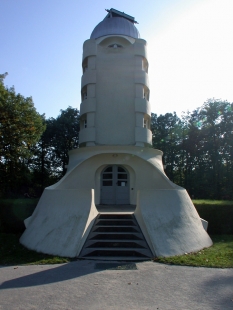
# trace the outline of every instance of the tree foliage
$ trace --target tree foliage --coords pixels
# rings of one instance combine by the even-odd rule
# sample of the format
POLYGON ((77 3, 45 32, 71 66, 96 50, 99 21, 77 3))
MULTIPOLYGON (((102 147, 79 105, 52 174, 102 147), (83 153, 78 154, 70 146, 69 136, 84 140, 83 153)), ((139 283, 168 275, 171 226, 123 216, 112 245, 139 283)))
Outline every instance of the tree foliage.
POLYGON ((160 149, 164 152, 164 157, 165 171, 169 178, 176 183, 186 188, 191 196, 197 198, 224 199, 233 199, 233 104, 225 101, 210 99, 202 105, 202 107, 195 110, 191 113, 185 113, 180 120, 175 113, 170 113, 158 116, 152 113, 152 124, 153 146, 160 149))
POLYGON ((33 176, 37 187, 37 192, 42 192, 45 186, 52 184, 59 179, 65 174, 68 161, 68 152, 73 149, 78 147, 79 141, 79 110, 69 107, 65 110, 61 110, 57 118, 50 118, 45 121, 46 125, 46 129, 34 149, 34 155, 30 162, 30 167, 33 172, 33 176))
MULTIPOLYGON (((36 111, 31 97, 26 98, 21 95, 16 93, 14 87, 8 88, 4 86, 3 81, 5 75, 1 75, 0 78, 0 160, 1 190, 5 192, 10 191, 14 188, 19 186, 17 180, 26 175, 27 168, 24 163, 32 154, 32 147, 39 139, 45 128, 43 117, 36 111)), ((18 181, 22 182, 22 179, 18 181)))

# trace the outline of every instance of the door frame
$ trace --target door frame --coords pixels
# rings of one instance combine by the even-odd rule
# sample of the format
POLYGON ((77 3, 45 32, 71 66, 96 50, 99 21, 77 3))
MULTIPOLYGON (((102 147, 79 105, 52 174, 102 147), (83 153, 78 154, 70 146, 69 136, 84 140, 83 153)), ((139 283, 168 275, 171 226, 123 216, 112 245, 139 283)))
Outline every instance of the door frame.
POLYGON ((126 169, 123 165, 115 164, 109 164, 104 167, 101 171, 100 176, 100 204, 115 205, 131 204, 130 203, 130 174, 127 168, 126 169), (112 203, 104 203, 105 199, 107 200, 108 199, 103 196, 105 195, 103 189, 106 189, 106 194, 107 192, 107 187, 109 187, 109 193, 110 197, 112 195, 112 203), (107 179, 106 177, 105 182, 112 182, 112 185, 104 187, 103 184, 104 180, 103 175, 104 173, 109 174, 107 173, 112 174, 112 178, 107 179), (120 173, 125 174, 126 172, 127 177, 126 179, 122 178, 118 179, 118 174, 122 174, 120 173), (123 198, 122 199, 124 203, 119 203, 121 194, 122 194, 123 198), (120 184, 125 183, 126 181, 126 186, 122 185, 118 186, 117 184, 122 183, 120 184), (124 193, 120 193, 122 187, 126 190, 122 192, 124 193), (106 171, 106 170, 111 167, 112 167, 112 171, 106 171), (118 171, 118 168, 121 168, 125 171, 118 171), (112 194, 111 193, 112 190, 112 194))

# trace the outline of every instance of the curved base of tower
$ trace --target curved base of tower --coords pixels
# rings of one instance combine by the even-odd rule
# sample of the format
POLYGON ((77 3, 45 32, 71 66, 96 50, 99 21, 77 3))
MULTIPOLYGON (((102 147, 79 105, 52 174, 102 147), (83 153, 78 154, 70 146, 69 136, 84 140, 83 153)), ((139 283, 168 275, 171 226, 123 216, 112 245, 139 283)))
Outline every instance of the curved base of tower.
POLYGON ((30 249, 43 253, 68 257, 75 257, 79 255, 98 214, 96 205, 107 204, 109 208, 124 204, 136 205, 135 216, 146 240, 154 256, 172 256, 197 251, 212 245, 212 241, 203 227, 202 222, 186 190, 172 183, 164 173, 162 162, 162 152, 151 148, 145 148, 134 146, 95 146, 76 149, 70 152, 69 156, 70 160, 66 175, 57 183, 45 189, 41 198, 32 216, 25 221, 26 229, 20 240, 23 245, 30 249))

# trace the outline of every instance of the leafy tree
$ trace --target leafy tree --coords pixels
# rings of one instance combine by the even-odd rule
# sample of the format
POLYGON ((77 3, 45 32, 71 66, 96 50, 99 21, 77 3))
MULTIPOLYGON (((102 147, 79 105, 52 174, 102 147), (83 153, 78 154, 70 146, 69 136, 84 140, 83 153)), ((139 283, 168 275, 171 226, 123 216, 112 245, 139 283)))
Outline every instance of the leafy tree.
POLYGON ((55 119, 50 119, 51 125, 50 129, 51 145, 54 149, 54 159, 56 162, 56 169, 58 173, 60 169, 60 175, 63 176, 66 171, 66 166, 68 163, 68 152, 73 149, 78 147, 79 143, 79 111, 69 106, 66 110, 61 110, 59 116, 55 119))
POLYGON ((43 117, 36 111, 31 97, 26 98, 19 94, 16 94, 14 87, 8 88, 3 85, 3 80, 6 75, 0 75, 0 160, 1 192, 4 193, 15 191, 18 186, 19 181, 22 176, 22 169, 25 176, 25 164, 27 160, 32 154, 32 147, 39 139, 45 128, 43 117))
POLYGON ((154 147, 163 151, 163 163, 166 168, 164 168, 169 178, 173 181, 175 181, 175 175, 177 171, 177 163, 179 155, 177 151, 178 144, 180 143, 180 136, 182 131, 181 128, 181 123, 178 117, 175 112, 173 113, 167 113, 164 115, 157 116, 156 114, 152 114, 151 119, 151 126, 153 141, 153 145, 154 147))
POLYGON ((164 152, 163 160, 166 167, 165 171, 170 179, 176 183, 186 188, 191 196, 197 198, 224 199, 233 199, 233 104, 222 100, 208 99, 203 106, 183 115, 181 119, 177 118, 176 114, 166 113, 168 114, 158 116, 152 113, 151 123, 151 127, 153 139, 153 146, 160 149, 164 152))
POLYGON ((45 121, 47 128, 34 148, 34 155, 30 161, 30 168, 33 172, 34 187, 38 195, 40 194, 46 186, 53 184, 61 178, 66 173, 66 166, 68 163, 68 151, 78 147, 79 139, 79 110, 69 107, 65 110, 61 110, 57 118, 50 118, 45 121))

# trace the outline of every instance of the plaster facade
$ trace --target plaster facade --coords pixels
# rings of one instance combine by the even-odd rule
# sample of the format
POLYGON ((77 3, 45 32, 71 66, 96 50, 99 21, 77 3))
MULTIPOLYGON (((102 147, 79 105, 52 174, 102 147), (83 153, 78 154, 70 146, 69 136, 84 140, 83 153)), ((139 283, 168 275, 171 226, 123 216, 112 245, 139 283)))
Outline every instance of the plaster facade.
POLYGON ((90 39, 84 42, 83 49, 81 92, 82 103, 80 109, 80 148, 70 151, 69 156, 69 163, 66 174, 58 183, 46 188, 32 217, 24 221, 27 228, 19 241, 27 247, 45 253, 73 257, 78 256, 98 213, 96 206, 107 202, 110 205, 131 204, 136 206, 135 216, 148 243, 154 256, 168 256, 181 254, 199 250, 212 244, 211 240, 203 227, 206 223, 202 222, 186 190, 171 182, 165 174, 162 163, 162 152, 151 147, 152 141, 152 134, 150 130, 150 118, 151 112, 149 100, 150 89, 148 75, 147 42, 140 38, 132 19, 133 18, 123 13, 120 18, 118 12, 111 9, 106 18, 114 21, 102 21, 94 30, 90 39), (110 13, 114 13, 118 17, 110 17, 110 13))
POLYGON ((150 114, 149 93, 148 64, 146 48, 147 42, 141 39, 134 39, 127 36, 108 35, 97 39, 92 39, 85 41, 83 48, 83 73, 81 85, 82 101, 80 109, 81 119, 80 142, 80 146, 103 145, 135 145, 144 146, 152 143, 152 137, 150 129, 150 114))

